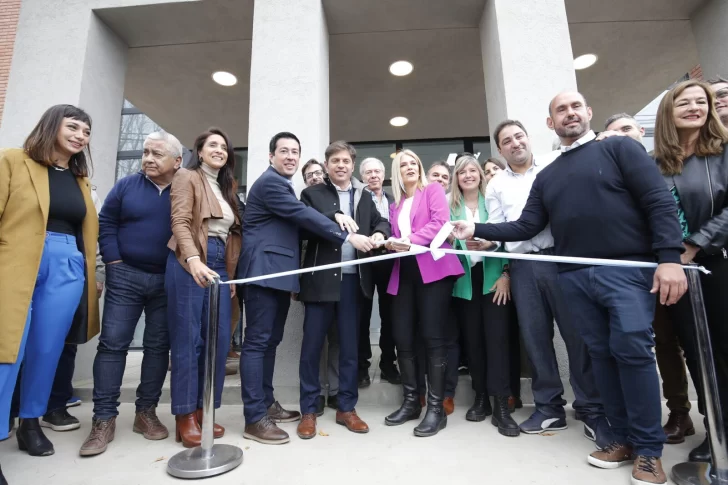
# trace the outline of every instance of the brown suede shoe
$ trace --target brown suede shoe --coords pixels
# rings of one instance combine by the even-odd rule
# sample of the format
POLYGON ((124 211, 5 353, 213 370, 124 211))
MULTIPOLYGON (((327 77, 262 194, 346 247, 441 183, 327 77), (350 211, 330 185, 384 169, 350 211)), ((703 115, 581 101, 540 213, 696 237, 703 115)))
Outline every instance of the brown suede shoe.
POLYGON ((297 421, 301 418, 301 414, 299 412, 286 410, 276 401, 268 408, 267 412, 268 416, 276 423, 282 423, 293 422, 297 421))
POLYGON ((455 407, 454 398, 452 397, 446 397, 443 401, 443 405, 446 415, 451 415, 454 411, 455 407))
MULTIPOLYGON (((218 424, 214 422, 213 429, 213 434, 214 438, 218 439, 223 437, 225 433, 225 428, 218 424)), ((202 409, 198 409, 196 412, 196 417, 200 427, 202 430, 203 414, 202 409)))
POLYGON ((297 435, 302 439, 310 439, 316 436, 316 425, 317 421, 315 413, 308 413, 303 415, 301 420, 297 428, 297 435))
POLYGON ((116 417, 112 417, 107 420, 93 420, 91 432, 81 447, 79 452, 81 456, 92 456, 100 454, 106 451, 108 444, 114 439, 115 433, 115 423, 116 417))
POLYGON ((176 441, 182 443, 184 447, 189 448, 197 447, 201 445, 201 430, 198 422, 195 413, 188 413, 190 414, 179 415, 175 416, 176 424, 176 441))
POLYGON ((249 439, 265 444, 274 444, 272 445, 288 443, 290 440, 289 435, 283 430, 278 427, 269 416, 266 416, 255 423, 249 424, 245 426, 243 437, 249 439))
POLYGON ((660 458, 640 455, 635 457, 632 475, 632 485, 644 485, 665 484, 667 481, 666 475, 662 467, 660 458))
POLYGON ((662 427, 667 437, 666 442, 668 444, 677 444, 685 441, 685 436, 691 436, 695 434, 693 423, 688 413, 682 413, 670 412, 667 423, 662 427))
POLYGON ((590 464, 603 469, 611 469, 620 467, 633 461, 632 456, 633 450, 631 446, 626 444, 621 444, 614 442, 603 449, 592 453, 588 456, 588 461, 590 464))
POLYGON ((154 406, 144 411, 137 412, 135 418, 133 426, 133 432, 142 434, 147 440, 161 440, 166 439, 169 435, 168 429, 163 425, 157 416, 155 407, 154 406))
POLYGON ((355 410, 351 410, 353 411, 347 412, 337 411, 336 416, 336 423, 342 425, 346 426, 348 430, 353 432, 362 434, 364 433, 368 433, 369 431, 368 425, 362 420, 358 416, 355 410))

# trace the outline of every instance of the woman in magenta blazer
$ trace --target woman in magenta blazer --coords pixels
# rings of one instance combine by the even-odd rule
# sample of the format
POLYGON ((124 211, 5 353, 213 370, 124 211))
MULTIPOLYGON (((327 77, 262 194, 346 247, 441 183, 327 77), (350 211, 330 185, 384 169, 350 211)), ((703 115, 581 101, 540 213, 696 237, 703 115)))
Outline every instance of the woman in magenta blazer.
MULTIPOLYGON (((443 408, 446 362, 445 338, 449 307, 455 279, 464 273, 457 256, 448 254, 437 260, 428 252, 418 255, 406 256, 395 261, 387 293, 394 295, 393 314, 393 333, 398 352, 398 360, 403 381, 404 401, 399 409, 385 418, 385 424, 395 426, 419 418, 422 410, 418 393, 415 359, 415 333, 422 335, 427 351, 429 387, 426 416, 414 430, 415 436, 433 436, 446 426, 446 416, 443 408)), ((409 251, 411 244, 428 247, 442 227, 449 219, 449 209, 444 189, 438 184, 427 185, 424 168, 418 156, 410 150, 404 150, 395 157, 392 164, 392 185, 395 201, 390 207, 390 219, 394 241, 387 242, 387 249, 399 252, 409 251)), ((451 248, 446 242, 442 247, 451 248)))

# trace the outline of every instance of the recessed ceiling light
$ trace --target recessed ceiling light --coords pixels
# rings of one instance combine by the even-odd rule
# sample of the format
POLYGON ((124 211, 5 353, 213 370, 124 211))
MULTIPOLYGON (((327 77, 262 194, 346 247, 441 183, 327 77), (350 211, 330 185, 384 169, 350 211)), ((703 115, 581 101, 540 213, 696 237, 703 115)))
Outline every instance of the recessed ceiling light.
POLYGON ((392 126, 399 127, 407 125, 409 121, 406 117, 398 116, 393 118, 389 121, 392 126))
POLYGON ((579 70, 585 69, 590 67, 594 65, 597 61, 598 57, 594 54, 586 54, 576 58, 574 61, 574 69, 579 70))
POLYGON ((413 66, 410 62, 406 61, 397 61, 390 65, 389 69, 392 74, 396 76, 405 76, 409 74, 413 71, 413 66))
POLYGON ((221 71, 212 73, 212 77, 215 82, 223 86, 232 86, 237 84, 237 77, 229 72, 221 71))

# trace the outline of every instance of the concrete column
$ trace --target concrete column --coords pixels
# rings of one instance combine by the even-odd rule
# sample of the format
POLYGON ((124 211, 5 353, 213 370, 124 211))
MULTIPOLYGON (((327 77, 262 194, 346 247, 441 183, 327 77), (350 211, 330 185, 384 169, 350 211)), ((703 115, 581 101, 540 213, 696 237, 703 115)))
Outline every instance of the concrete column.
POLYGON ((724 0, 711 0, 696 11, 691 17, 692 29, 695 37, 702 69, 705 78, 710 78, 720 75, 724 77, 728 76, 728 57, 725 46, 728 45, 728 30, 726 26, 728 22, 728 3, 724 0))
MULTIPOLYGON (((302 142, 302 161, 312 157, 320 158, 329 141, 329 73, 328 30, 321 0, 255 0, 251 64, 247 183, 249 188, 268 166, 269 140, 276 132, 287 131, 294 133, 302 142)), ((302 177, 298 173, 294 180, 299 191, 303 186, 302 177)))
MULTIPOLYGON (((481 43, 489 124, 491 135, 497 124, 505 119, 517 119, 523 122, 530 136, 535 154, 550 152, 555 135, 546 125, 549 101, 560 91, 576 89, 577 84, 573 64, 573 56, 564 0, 487 0, 480 25, 481 43)), ((498 155, 494 140, 491 144, 493 154, 498 155)))

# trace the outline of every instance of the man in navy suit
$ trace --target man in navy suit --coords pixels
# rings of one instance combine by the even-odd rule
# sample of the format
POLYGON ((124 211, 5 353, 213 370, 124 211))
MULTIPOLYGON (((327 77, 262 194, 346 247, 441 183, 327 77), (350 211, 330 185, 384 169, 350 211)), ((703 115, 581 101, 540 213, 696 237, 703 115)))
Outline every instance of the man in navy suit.
MULTIPOLYGON (((352 218, 342 213, 335 216, 339 226, 315 209, 306 206, 296 198, 291 179, 298 169, 301 147, 298 138, 291 133, 284 132, 276 134, 270 141, 269 167, 252 186, 249 193, 243 224, 243 244, 237 270, 237 278, 247 278, 298 269, 300 261, 299 246, 299 227, 331 242, 342 244, 347 241, 360 251, 369 252, 374 246, 369 238, 349 230, 354 222, 352 218)), ((273 396, 273 379, 276 349, 282 339, 290 302, 290 293, 299 293, 299 277, 296 275, 258 281, 245 286, 239 297, 245 300, 246 327, 240 362, 240 371, 246 424, 243 437, 265 444, 283 444, 289 441, 289 435, 275 424, 282 422, 293 422, 300 419, 300 413, 283 409, 273 396)))

